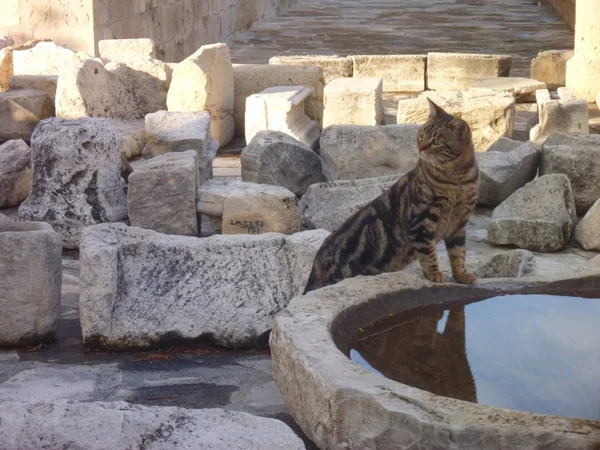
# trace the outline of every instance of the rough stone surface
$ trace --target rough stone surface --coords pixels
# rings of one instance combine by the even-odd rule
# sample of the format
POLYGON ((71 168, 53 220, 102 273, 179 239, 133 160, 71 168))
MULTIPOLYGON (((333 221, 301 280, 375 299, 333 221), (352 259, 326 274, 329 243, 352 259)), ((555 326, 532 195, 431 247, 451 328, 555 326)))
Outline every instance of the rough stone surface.
POLYGON ((135 448, 154 450, 194 449, 201 450, 229 450, 233 449, 256 450, 270 449, 277 450, 304 450, 304 445, 288 426, 278 420, 250 415, 246 413, 214 409, 186 409, 174 407, 151 407, 131 404, 124 402, 102 403, 90 403, 59 400, 47 401, 5 402, 0 405, 0 438, 4 450, 19 450, 39 448, 41 442, 48 448, 78 448, 90 450, 123 450, 135 448))
POLYGON ((49 96, 53 104, 55 100, 58 78, 58 76, 52 75, 15 75, 10 78, 9 83, 10 89, 31 89, 45 92, 49 96))
POLYGON ((57 87, 56 100, 57 117, 74 118, 85 116, 119 119, 139 119, 150 113, 166 109, 167 92, 171 79, 171 68, 164 62, 151 59, 134 59, 127 64, 110 62, 104 66, 98 59, 83 59, 74 61, 61 71, 57 87))
POLYGON ((498 77, 496 78, 488 78, 479 80, 473 84, 472 88, 478 88, 489 89, 497 92, 511 94, 515 99, 517 103, 536 103, 536 91, 540 89, 546 89, 546 83, 537 80, 519 77, 498 77))
POLYGON ((477 269, 476 274, 478 278, 518 278, 537 275, 537 270, 536 261, 534 255, 530 252, 526 250, 517 249, 501 253, 495 255, 485 262, 477 269))
POLYGON ((14 39, 8 36, 3 36, 5 37, 0 38, 0 50, 6 47, 10 46, 15 45, 14 39))
POLYGON ((260 131, 241 153, 242 175, 243 181, 286 187, 297 195, 303 195, 310 185, 325 181, 323 174, 321 158, 307 146, 284 133, 275 131, 260 131))
POLYGON ((21 89, 17 90, 10 90, 6 92, 0 92, 0 137, 0 141, 12 139, 21 139, 29 142, 33 131, 40 121, 54 114, 54 106, 51 99, 45 92, 36 90, 26 89, 21 89))
POLYGON ((196 212, 196 195, 198 174, 197 163, 197 153, 193 150, 171 153, 156 157, 137 165, 135 170, 128 178, 128 189, 127 194, 129 218, 132 226, 154 230, 162 233, 194 236, 198 236, 198 222, 196 212))
POLYGON ((531 78, 544 82, 550 90, 554 90, 566 84, 566 64, 569 59, 573 57, 575 51, 569 50, 549 50, 538 53, 536 58, 532 60, 531 67, 531 78))
POLYGON ((277 86, 305 86, 313 89, 313 94, 305 101, 305 112, 311 119, 316 121, 321 129, 323 122, 324 100, 324 90, 325 82, 323 76, 323 70, 319 67, 312 66, 292 65, 233 64, 235 100, 234 104, 235 134, 243 137, 245 133, 245 121, 246 97, 260 92, 267 88, 277 86))
POLYGON ((556 251, 564 249, 569 242, 575 227, 576 219, 575 205, 569 180, 564 174, 542 176, 529 183, 514 193, 494 210, 491 221, 488 227, 488 241, 497 245, 514 245, 531 251, 546 252, 556 251))
POLYGON ((324 128, 334 125, 381 125, 383 118, 382 78, 339 78, 329 83, 325 88, 325 109, 323 123, 324 128))
MULTIPOLYGON (((0 311, 0 346, 13 345, 27 345, 54 338, 61 307, 61 268, 62 250, 60 237, 53 230, 51 226, 45 223, 25 222, 18 222, 10 220, 0 220, 0 311)), ((0 442, 6 442, 1 437, 0 442)))
POLYGON ((115 62, 127 63, 133 59, 154 59, 156 56, 155 42, 151 39, 147 38, 140 38, 138 39, 117 39, 99 40, 98 47, 100 57, 115 62))
POLYGON ((198 153, 199 184, 212 177, 212 163, 218 150, 218 144, 212 139, 210 121, 210 114, 206 112, 175 112, 159 111, 148 115, 145 119, 145 147, 142 154, 146 157, 152 157, 171 152, 194 150, 198 153))
POLYGON ((584 215, 600 196, 600 136, 596 135, 576 134, 557 134, 552 136, 543 144, 540 166, 540 175, 553 174, 564 174, 569 178, 572 187, 578 214, 584 215))
POLYGON ((419 158, 417 147, 417 135, 421 125, 411 124, 374 126, 347 125, 331 126, 323 131, 320 143, 320 151, 323 162, 323 173, 328 180, 351 180, 365 178, 372 178, 408 172, 414 168, 419 158))
POLYGON ((113 119, 112 122, 120 137, 120 153, 125 156, 128 160, 137 157, 141 155, 145 146, 145 120, 141 119, 135 120, 113 119))
POLYGON ((121 185, 119 157, 119 141, 117 133, 110 121, 102 119, 84 118, 73 120, 50 118, 41 122, 32 136, 33 164, 33 183, 31 193, 19 209, 20 219, 48 222, 60 233, 64 248, 78 248, 81 232, 84 227, 103 222, 122 221, 127 215, 126 199, 121 185))
POLYGON ((436 90, 461 90, 470 88, 474 83, 480 79, 486 78, 505 77, 509 76, 512 63, 512 57, 508 55, 495 55, 456 53, 437 53, 433 52, 428 54, 427 61, 427 89, 436 90))
POLYGON ((218 345, 229 347, 252 346, 271 328, 273 316, 286 307, 291 298, 301 291, 301 280, 306 281, 316 252, 327 234, 324 230, 307 232, 290 238, 280 234, 221 236, 200 239, 191 237, 166 235, 121 224, 105 224, 87 228, 84 232, 81 247, 81 287, 80 310, 83 339, 86 345, 117 349, 146 347, 179 339, 208 338, 218 345), (311 250, 298 252, 298 245, 311 250))
POLYGON ((300 227, 300 215, 296 195, 291 191, 283 187, 233 180, 210 180, 199 187, 197 198, 197 213, 210 217, 216 229, 224 234, 260 234, 273 232, 287 234, 297 233, 300 227))
POLYGON ((19 205, 28 196, 31 189, 32 175, 31 150, 27 144, 21 140, 10 140, 0 146, 0 208, 15 206, 19 205))
POLYGON ((227 145, 233 137, 235 129, 233 116, 234 104, 234 78, 229 47, 225 44, 215 44, 204 46, 176 66, 168 93, 167 102, 168 110, 185 112, 208 111, 211 116, 211 130, 213 138, 217 140, 220 147, 227 145))
POLYGON ((524 142, 504 137, 500 137, 497 141, 492 144, 487 150, 489 152, 509 152, 514 150, 523 145, 524 142))
POLYGON ((329 231, 334 231, 347 219, 364 206, 372 201, 392 186, 403 175, 395 175, 382 177, 366 179, 338 181, 317 184, 310 186, 300 202, 300 208, 303 227, 317 229, 325 229, 329 231))
POLYGON ((578 224, 575 230, 575 238, 580 245, 586 250, 591 250, 600 251, 600 197, 592 206, 578 224))
POLYGON ((326 85, 335 78, 347 78, 353 76, 353 63, 351 58, 334 55, 287 55, 283 56, 276 56, 269 59, 269 64, 282 65, 304 65, 320 67, 323 71, 324 80, 326 85))
POLYGON ((66 47, 58 45, 53 42, 38 42, 36 45, 28 49, 13 51, 13 75, 52 75, 57 76, 65 66, 69 65, 76 57, 74 52, 66 47))
POLYGON ((554 134, 561 133, 589 133, 589 109, 587 100, 575 100, 570 90, 565 90, 559 93, 560 98, 557 100, 552 100, 548 91, 544 90, 537 90, 537 98, 539 117, 538 124, 530 130, 530 139, 539 145, 543 144, 548 137, 554 134))
POLYGON ((10 78, 14 75, 13 60, 13 55, 14 51, 30 49, 40 42, 47 42, 50 40, 32 40, 19 45, 11 45, 0 49, 0 90, 8 89, 10 78))
POLYGON ((488 152, 478 153, 476 157, 480 172, 478 205, 495 206, 500 204, 514 192, 536 177, 540 158, 540 152, 532 142, 528 141, 513 150, 504 152, 498 151, 493 151, 493 146, 488 152))
POLYGON ((353 55, 351 58, 353 62, 353 77, 357 78, 370 77, 377 77, 383 79, 383 92, 422 92, 425 88, 425 70, 427 59, 427 55, 353 55))
POLYGON ((512 137, 514 125, 515 103, 512 95, 499 93, 484 89, 473 89, 466 91, 431 91, 420 94, 418 98, 401 100, 398 105, 397 124, 410 123, 422 124, 426 122, 429 112, 427 97, 448 112, 466 121, 469 125, 473 133, 473 141, 477 152, 484 152, 501 137, 512 137))

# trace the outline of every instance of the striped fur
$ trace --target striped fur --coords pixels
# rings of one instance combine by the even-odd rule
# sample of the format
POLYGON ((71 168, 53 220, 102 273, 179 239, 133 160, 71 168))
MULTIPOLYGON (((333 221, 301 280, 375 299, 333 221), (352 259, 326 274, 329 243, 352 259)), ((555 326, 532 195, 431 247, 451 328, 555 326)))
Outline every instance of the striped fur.
POLYGON ((465 122, 448 114, 430 100, 430 116, 419 132, 418 143, 420 158, 416 167, 405 175, 387 191, 353 215, 326 239, 317 254, 304 293, 359 275, 372 275, 400 270, 416 259, 420 262, 424 275, 433 282, 441 282, 445 279, 439 269, 436 245, 443 238, 449 255, 453 277, 458 283, 471 284, 476 281, 474 274, 465 271, 465 252, 466 226, 477 199, 479 172, 475 159, 470 127, 465 122))

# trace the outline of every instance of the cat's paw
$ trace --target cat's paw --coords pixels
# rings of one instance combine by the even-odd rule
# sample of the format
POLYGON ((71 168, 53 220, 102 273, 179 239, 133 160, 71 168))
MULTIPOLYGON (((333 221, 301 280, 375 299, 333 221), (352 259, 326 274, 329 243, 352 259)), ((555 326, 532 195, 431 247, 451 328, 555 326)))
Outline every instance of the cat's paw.
POLYGON ((443 273, 439 271, 435 272, 425 273, 425 277, 430 281, 436 283, 441 283, 445 281, 445 277, 443 273))
POLYGON ((458 283, 463 284, 474 284, 476 281, 476 275, 472 273, 468 272, 464 272, 462 273, 454 276, 454 278, 458 283))

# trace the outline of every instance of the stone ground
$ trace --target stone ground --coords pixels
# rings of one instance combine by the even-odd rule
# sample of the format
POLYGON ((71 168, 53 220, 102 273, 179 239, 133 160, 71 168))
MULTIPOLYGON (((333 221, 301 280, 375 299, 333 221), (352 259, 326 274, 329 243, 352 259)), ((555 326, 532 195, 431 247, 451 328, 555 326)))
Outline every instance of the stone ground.
MULTIPOLYGON (((85 353, 80 342, 81 333, 78 320, 79 274, 78 253, 73 252, 63 255, 63 310, 56 343, 34 348, 0 351, 0 400, 55 399, 71 399, 85 401, 105 401, 122 400, 149 405, 163 405, 196 408, 222 407, 281 419, 295 427, 273 379, 270 357, 267 350, 228 351, 209 346, 179 347, 159 351, 119 354, 85 353)), ((531 0, 349 0, 303 0, 301 5, 232 40, 231 44, 234 59, 239 62, 265 62, 275 54, 320 53, 328 54, 422 53, 429 51, 469 51, 514 54, 514 75, 528 75, 529 62, 540 50, 572 47, 573 36, 568 29, 547 6, 531 0)), ((547 276, 561 276, 577 272, 578 268, 595 254, 574 248, 555 254, 536 254, 539 272, 547 276)), ((468 265, 473 269, 489 256, 507 249, 490 246, 486 241, 486 230, 491 210, 478 210, 469 226, 468 265)), ((239 152, 245 143, 238 139, 217 157, 214 166, 218 178, 240 178, 239 152)), ((530 106, 519 106, 515 137, 522 140, 527 138, 525 122, 536 111, 530 106)), ((386 103, 386 123, 394 123, 396 98, 387 98, 386 103)), ((441 252, 441 267, 448 267, 447 257, 441 252)), ((14 217, 15 208, 0 212, 14 217)), ((317 448, 308 442, 308 449, 317 448)))

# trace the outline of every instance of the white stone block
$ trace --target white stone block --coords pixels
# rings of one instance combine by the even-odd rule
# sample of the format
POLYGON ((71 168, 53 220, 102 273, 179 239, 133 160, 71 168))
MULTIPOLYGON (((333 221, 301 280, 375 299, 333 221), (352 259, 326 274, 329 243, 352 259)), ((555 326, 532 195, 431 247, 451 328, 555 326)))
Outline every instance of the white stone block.
POLYGON ((13 51, 13 75, 59 75, 62 69, 76 59, 76 54, 71 50, 63 46, 58 45, 53 42, 40 42, 31 48, 22 50, 17 50, 13 51))
POLYGON ((538 53, 537 57, 531 62, 531 78, 546 83, 549 89, 555 90, 559 87, 566 85, 566 69, 567 61, 574 55, 574 51, 570 50, 550 50, 538 53))
POLYGON ((300 86, 290 86, 286 87, 274 87, 266 89, 260 93, 249 96, 246 101, 246 113, 245 130, 246 142, 250 143, 257 133, 264 130, 280 131, 289 135, 313 149, 317 147, 320 134, 317 123, 311 120, 305 113, 305 101, 312 93, 312 89, 300 86))
POLYGON ((482 79, 474 83, 472 87, 477 88, 489 89, 498 92, 512 94, 517 103, 532 103, 536 101, 536 91, 542 89, 546 89, 546 84, 537 80, 519 77, 498 77, 494 78, 490 78, 482 79))
POLYGON ((428 54, 427 65, 427 89, 438 90, 461 90, 470 88, 478 80, 484 78, 504 77, 509 76, 512 63, 512 57, 507 55, 472 54, 462 53, 437 53, 433 52, 428 54))
POLYGON ((280 65, 301 65, 316 66, 322 69, 325 82, 327 84, 334 79, 339 78, 347 78, 353 76, 353 63, 350 58, 333 55, 287 55, 285 56, 276 56, 269 59, 269 64, 280 65))
POLYGON ((575 97, 571 89, 564 87, 559 87, 557 90, 557 94, 560 100, 565 101, 575 100, 575 97))
POLYGON ((298 232, 300 224, 300 216, 296 195, 288 189, 281 187, 233 180, 233 181, 211 180, 199 186, 197 198, 197 212, 211 218, 223 234, 259 234, 271 232, 290 234, 298 232))
POLYGON ((383 119, 382 78, 341 78, 332 81, 325 88, 325 110, 323 124, 324 128, 333 125, 380 125, 383 119))
POLYGON ((156 53, 155 42, 149 38, 140 38, 138 39, 119 39, 99 40, 98 46, 100 57, 112 61, 126 63, 134 59, 156 58, 156 53))
POLYGON ((536 92, 539 118, 538 124, 530 130, 530 140, 539 145, 543 144, 552 134, 565 133, 578 133, 589 134, 589 106, 587 100, 579 100, 575 99, 570 89, 564 88, 559 88, 559 100, 552 99, 548 90, 540 90, 536 92))
POLYGON ((357 78, 378 77, 383 79, 383 92, 422 92, 425 88, 425 71, 427 59, 427 55, 353 55, 351 58, 353 62, 353 77, 357 78))

